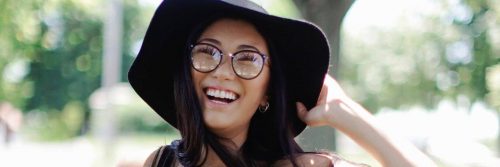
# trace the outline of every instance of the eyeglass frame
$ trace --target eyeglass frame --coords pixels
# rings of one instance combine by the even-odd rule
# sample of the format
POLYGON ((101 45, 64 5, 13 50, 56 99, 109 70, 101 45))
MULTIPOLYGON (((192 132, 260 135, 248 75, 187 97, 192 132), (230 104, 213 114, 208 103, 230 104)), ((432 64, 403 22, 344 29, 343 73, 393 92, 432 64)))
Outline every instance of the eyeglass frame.
MULTIPOLYGON (((267 58, 269 57, 265 55, 265 54, 255 50, 251 50, 245 49, 233 53, 228 56, 231 58, 231 66, 233 71, 235 75, 242 79, 249 80, 255 79, 256 78, 262 73, 264 66, 264 65, 268 63, 267 58), (251 78, 245 78, 239 75, 235 70, 233 60, 235 56, 242 52, 250 52, 255 53, 262 57, 263 64, 260 69, 258 74, 251 78)), ((197 42, 199 43, 192 44, 189 46, 191 63, 192 68, 199 72, 204 73, 209 73, 217 69, 221 64, 225 54, 216 46, 212 44, 203 42, 197 42), (193 60, 193 49, 200 44, 207 45, 212 47, 217 50, 220 54, 221 58, 215 68, 211 70, 207 71, 201 71, 194 67, 193 60)))

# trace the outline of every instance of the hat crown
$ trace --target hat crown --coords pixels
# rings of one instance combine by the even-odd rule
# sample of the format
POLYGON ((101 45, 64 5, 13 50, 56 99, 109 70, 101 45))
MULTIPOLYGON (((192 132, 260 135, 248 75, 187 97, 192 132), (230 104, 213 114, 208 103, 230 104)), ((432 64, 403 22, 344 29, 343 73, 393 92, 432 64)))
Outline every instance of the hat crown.
POLYGON ((269 13, 261 6, 249 0, 221 0, 221 1, 232 5, 237 6, 244 8, 245 8, 262 13, 267 14, 269 13))

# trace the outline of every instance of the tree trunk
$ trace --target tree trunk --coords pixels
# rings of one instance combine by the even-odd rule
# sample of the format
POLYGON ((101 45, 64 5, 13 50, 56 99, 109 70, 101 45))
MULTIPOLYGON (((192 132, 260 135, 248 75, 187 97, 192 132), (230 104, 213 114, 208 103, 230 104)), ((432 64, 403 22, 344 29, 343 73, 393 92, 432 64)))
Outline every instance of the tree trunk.
POLYGON ((93 114, 94 128, 93 130, 99 143, 104 150, 107 156, 102 161, 109 166, 111 162, 109 159, 115 156, 115 149, 118 132, 117 126, 116 111, 114 111, 112 102, 111 89, 120 82, 122 57, 122 43, 123 21, 123 0, 106 0, 106 15, 104 21, 104 43, 103 58, 103 71, 100 90, 102 91, 103 95, 99 101, 103 102, 102 106, 99 107, 93 106, 93 114))
MULTIPOLYGON (((355 0, 293 0, 304 18, 305 19, 321 27, 329 40, 331 56, 330 61, 331 66, 329 70, 331 75, 337 76, 340 63, 340 31, 342 22, 344 17, 355 0)), ((336 143, 336 137, 335 132, 332 128, 326 127, 322 127, 320 128, 307 128, 298 138, 299 142, 305 150, 313 151, 317 148, 326 149, 333 151, 337 150, 336 143), (306 141, 308 142, 301 142, 306 141)))

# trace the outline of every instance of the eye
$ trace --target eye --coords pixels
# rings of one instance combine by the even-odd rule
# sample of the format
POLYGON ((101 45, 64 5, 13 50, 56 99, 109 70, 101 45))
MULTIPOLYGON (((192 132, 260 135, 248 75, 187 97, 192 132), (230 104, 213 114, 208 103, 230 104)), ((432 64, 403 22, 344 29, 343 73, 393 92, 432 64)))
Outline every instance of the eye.
POLYGON ((261 57, 257 54, 252 52, 242 52, 238 54, 237 60, 241 62, 254 62, 259 60, 260 58, 261 57))
POLYGON ((206 44, 197 44, 193 49, 192 47, 191 59, 193 68, 201 72, 208 72, 215 69, 218 65, 220 62, 221 58, 221 54, 218 49, 213 46, 206 44))
POLYGON ((203 53, 208 54, 214 56, 218 54, 220 52, 214 47, 209 45, 201 44, 199 45, 197 45, 194 49, 194 53, 203 53))

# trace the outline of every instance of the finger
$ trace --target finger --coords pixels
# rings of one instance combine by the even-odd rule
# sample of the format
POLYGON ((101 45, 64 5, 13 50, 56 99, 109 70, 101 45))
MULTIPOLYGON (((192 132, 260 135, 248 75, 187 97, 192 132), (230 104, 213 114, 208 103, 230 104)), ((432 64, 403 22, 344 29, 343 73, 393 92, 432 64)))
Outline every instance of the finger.
POLYGON ((297 114, 300 120, 301 119, 304 123, 306 119, 305 119, 307 115, 307 108, 300 102, 296 102, 297 114))
POLYGON ((324 105, 320 105, 316 106, 308 111, 306 116, 302 119, 310 126, 321 126, 328 125, 329 116, 327 112, 329 108, 330 107, 326 104, 324 105))
POLYGON ((317 105, 324 104, 326 103, 328 92, 328 87, 325 83, 322 87, 322 89, 321 89, 319 97, 317 101, 317 105))

